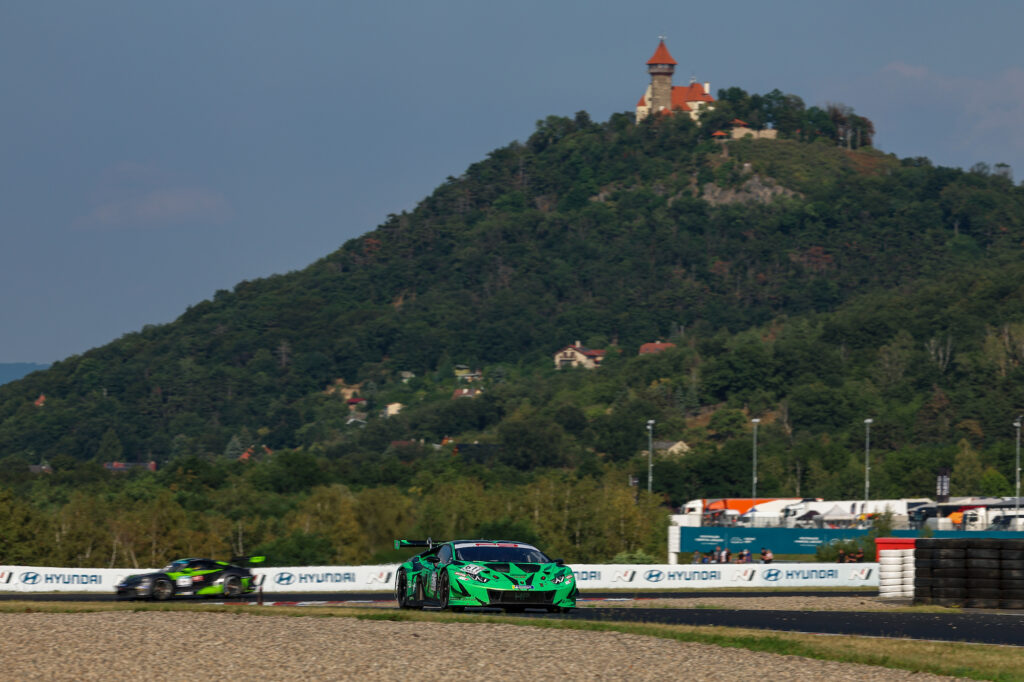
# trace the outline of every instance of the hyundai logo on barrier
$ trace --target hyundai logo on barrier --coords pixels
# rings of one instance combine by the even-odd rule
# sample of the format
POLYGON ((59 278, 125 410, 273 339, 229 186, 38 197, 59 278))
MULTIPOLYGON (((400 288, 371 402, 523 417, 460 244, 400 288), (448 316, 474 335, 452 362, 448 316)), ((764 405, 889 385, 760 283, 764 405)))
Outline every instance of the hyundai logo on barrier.
POLYGON ((662 571, 658 570, 649 570, 645 573, 644 578, 649 582, 659 582, 663 579, 664 575, 662 571))
POLYGON ((774 569, 768 569, 763 572, 763 576, 765 580, 772 581, 777 581, 781 576, 781 570, 773 568, 774 569))
POLYGON ((295 580, 295 575, 289 572, 281 572, 276 575, 275 580, 276 583, 282 585, 291 585, 295 580))
POLYGON ((28 585, 34 585, 38 583, 40 579, 40 574, 36 572, 23 572, 21 575, 21 583, 28 585))

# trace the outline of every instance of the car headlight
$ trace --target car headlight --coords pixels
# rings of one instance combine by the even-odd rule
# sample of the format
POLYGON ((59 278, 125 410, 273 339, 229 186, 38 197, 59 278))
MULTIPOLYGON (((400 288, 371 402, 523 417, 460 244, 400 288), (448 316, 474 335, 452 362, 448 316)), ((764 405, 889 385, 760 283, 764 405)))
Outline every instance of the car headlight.
POLYGON ((461 572, 456 572, 455 576, 461 580, 472 580, 478 582, 484 583, 488 582, 490 578, 481 574, 469 574, 461 572))

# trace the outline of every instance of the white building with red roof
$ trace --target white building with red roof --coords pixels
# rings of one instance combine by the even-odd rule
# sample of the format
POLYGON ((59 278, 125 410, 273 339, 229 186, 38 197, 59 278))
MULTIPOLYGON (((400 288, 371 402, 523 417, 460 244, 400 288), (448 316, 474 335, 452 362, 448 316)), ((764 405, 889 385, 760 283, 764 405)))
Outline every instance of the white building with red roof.
POLYGON ((585 348, 578 340, 574 344, 566 346, 555 353, 554 358, 555 369, 559 369, 575 367, 582 367, 588 369, 593 369, 599 366, 603 360, 606 353, 606 350, 585 348))
POLYGON ((672 78, 677 61, 670 54, 662 39, 652 57, 647 61, 648 71, 651 77, 651 82, 644 94, 637 103, 636 112, 637 124, 652 113, 670 113, 678 111, 689 114, 692 119, 697 120, 702 110, 712 108, 715 101, 710 92, 710 82, 706 82, 702 85, 694 80, 687 86, 672 86, 672 78))

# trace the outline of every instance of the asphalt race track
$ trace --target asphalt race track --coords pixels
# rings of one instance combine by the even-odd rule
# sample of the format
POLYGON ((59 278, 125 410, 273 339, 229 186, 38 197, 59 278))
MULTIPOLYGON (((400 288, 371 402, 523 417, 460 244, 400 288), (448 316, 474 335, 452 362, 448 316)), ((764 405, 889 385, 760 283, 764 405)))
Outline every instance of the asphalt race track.
MULTIPOLYGON (((510 614, 519 617, 564 618, 587 620, 731 627, 811 633, 949 641, 1024 646, 1024 613, 973 611, 942 613, 908 613, 829 611, 768 611, 746 610, 650 608, 636 606, 629 608, 590 607, 577 609, 568 615, 553 615, 537 612, 510 614)), ((327 602, 364 603, 391 601, 390 595, 340 593, 264 594, 264 603, 323 604, 327 602)), ((44 594, 0 593, 0 600, 63 601, 115 601, 113 594, 44 594)), ((765 596, 858 596, 864 592, 790 592, 772 591, 765 596)), ((640 604, 652 598, 690 596, 695 593, 675 593, 638 594, 640 604)), ((589 593, 580 599, 618 598, 633 599, 621 593, 589 593)), ((714 596, 758 596, 752 592, 716 592, 714 596)), ((466 613, 493 613, 493 610, 470 610, 466 613)))
POLYGON ((588 608, 575 610, 569 617, 579 619, 748 628, 811 633, 916 639, 1024 646, 1024 616, 999 613, 904 613, 821 611, 774 611, 648 608, 588 608))

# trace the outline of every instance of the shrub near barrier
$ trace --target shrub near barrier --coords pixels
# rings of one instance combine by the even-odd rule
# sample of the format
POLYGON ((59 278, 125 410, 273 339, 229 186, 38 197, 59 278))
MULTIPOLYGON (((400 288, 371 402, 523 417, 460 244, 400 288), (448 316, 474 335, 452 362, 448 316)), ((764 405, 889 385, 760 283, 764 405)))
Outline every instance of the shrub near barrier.
POLYGON ((914 552, 913 598, 915 603, 984 608, 1024 609, 1024 540, 993 538, 962 538, 948 539, 922 538, 917 540, 914 552))

